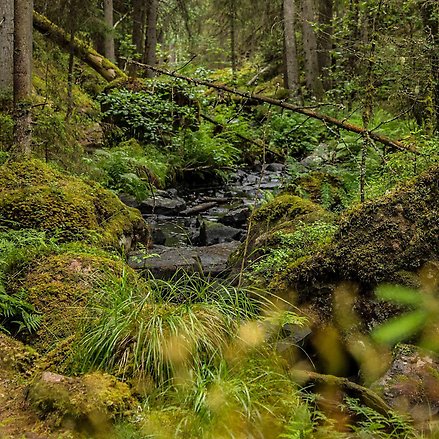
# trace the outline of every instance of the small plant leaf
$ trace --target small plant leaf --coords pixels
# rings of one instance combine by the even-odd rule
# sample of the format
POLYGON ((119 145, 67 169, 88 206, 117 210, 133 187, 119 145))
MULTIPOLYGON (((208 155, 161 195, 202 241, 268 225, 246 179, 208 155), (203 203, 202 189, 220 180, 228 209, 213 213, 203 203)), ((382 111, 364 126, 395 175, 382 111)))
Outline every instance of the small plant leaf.
POLYGON ((377 328, 372 332, 372 336, 377 342, 387 344, 394 344, 404 340, 411 336, 415 335, 424 325, 427 319, 427 313, 423 310, 418 310, 395 318, 390 320, 377 328))

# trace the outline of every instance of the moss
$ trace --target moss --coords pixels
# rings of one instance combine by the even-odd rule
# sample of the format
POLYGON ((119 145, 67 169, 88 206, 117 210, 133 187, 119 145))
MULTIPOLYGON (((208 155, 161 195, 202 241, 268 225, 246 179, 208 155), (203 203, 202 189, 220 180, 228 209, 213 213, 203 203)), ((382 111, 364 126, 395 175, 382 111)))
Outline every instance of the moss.
POLYGON ((308 301, 322 294, 327 294, 327 286, 346 280, 356 281, 361 286, 360 291, 372 291, 376 285, 384 282, 414 285, 414 275, 424 264, 439 258, 439 181, 439 167, 434 167, 421 176, 381 198, 359 206, 342 216, 339 222, 339 228, 330 246, 325 250, 304 261, 300 264, 289 268, 283 273, 284 281, 302 297, 302 301, 308 301))
POLYGON ((321 204, 327 208, 332 210, 336 210, 343 206, 343 202, 346 200, 347 194, 343 186, 343 182, 341 178, 327 173, 316 171, 297 178, 298 179, 293 180, 290 185, 294 194, 307 198, 316 203, 321 204))
MULTIPOLYGON (((233 254, 229 263, 241 270, 243 254, 246 247, 246 266, 277 249, 282 250, 287 255, 299 254, 293 249, 301 245, 297 240, 302 235, 304 241, 311 236, 310 232, 314 225, 319 228, 326 224, 330 225, 334 220, 334 215, 313 202, 288 193, 284 193, 256 210, 250 218, 250 230, 246 244, 237 252, 233 254)), ((318 239, 309 246, 304 242, 302 248, 299 256, 308 251, 315 250, 318 239)), ((253 273, 251 266, 247 271, 253 283, 258 281, 259 274, 253 273)), ((290 257, 282 258, 276 265, 276 270, 281 269, 280 265, 292 262, 290 257)), ((265 270, 266 274, 271 277, 271 270, 265 270)))
POLYGON ((44 372, 30 387, 28 398, 33 408, 52 423, 54 427, 64 426, 92 434, 98 432, 102 434, 109 426, 110 421, 131 413, 135 405, 135 401, 132 397, 128 386, 118 381, 111 375, 99 373, 88 374, 77 378, 73 378, 48 372, 44 372))
POLYGON ((281 219, 293 219, 300 215, 305 215, 314 213, 318 210, 320 212, 324 210, 311 201, 289 194, 282 194, 260 208, 252 215, 251 221, 254 223, 264 222, 268 225, 280 220, 281 219))
POLYGON ((19 374, 28 375, 33 368, 36 360, 38 359, 38 355, 36 351, 30 347, 25 345, 19 341, 12 338, 5 334, 0 333, 0 364, 1 376, 10 375, 15 377, 19 374))
POLYGON ((2 223, 13 229, 30 228, 46 231, 49 235, 56 236, 64 241, 83 240, 92 241, 104 246, 118 247, 129 243, 133 240, 147 240, 147 227, 139 211, 123 205, 117 197, 97 184, 64 174, 37 160, 8 163, 0 167, 0 217, 2 223))
POLYGON ((105 282, 113 277, 117 278, 127 273, 129 281, 137 283, 138 278, 136 273, 121 261, 112 259, 109 255, 105 256, 68 251, 63 253, 46 255, 30 263, 22 279, 16 279, 11 289, 17 291, 24 290, 27 294, 27 300, 42 317, 41 325, 37 332, 29 335, 21 335, 25 340, 40 352, 44 353, 52 349, 56 344, 65 340, 75 334, 80 326, 86 305, 92 305, 94 300, 98 300, 97 293, 105 282))

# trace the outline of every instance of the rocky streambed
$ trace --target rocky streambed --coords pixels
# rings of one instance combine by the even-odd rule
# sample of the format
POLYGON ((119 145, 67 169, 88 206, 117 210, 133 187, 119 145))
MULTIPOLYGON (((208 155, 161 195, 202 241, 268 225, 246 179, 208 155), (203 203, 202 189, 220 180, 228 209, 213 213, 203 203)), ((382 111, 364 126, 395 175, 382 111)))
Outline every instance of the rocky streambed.
POLYGON ((132 268, 150 270, 156 277, 169 278, 178 270, 197 271, 214 277, 227 274, 227 262, 232 252, 236 250, 246 235, 247 222, 252 209, 261 203, 267 192, 279 192, 284 174, 284 165, 277 163, 271 163, 258 170, 238 170, 223 184, 188 184, 182 187, 165 190, 159 190, 151 197, 139 203, 129 197, 121 196, 122 201, 140 210, 151 228, 153 245, 148 249, 132 252, 129 256, 129 264, 132 268))

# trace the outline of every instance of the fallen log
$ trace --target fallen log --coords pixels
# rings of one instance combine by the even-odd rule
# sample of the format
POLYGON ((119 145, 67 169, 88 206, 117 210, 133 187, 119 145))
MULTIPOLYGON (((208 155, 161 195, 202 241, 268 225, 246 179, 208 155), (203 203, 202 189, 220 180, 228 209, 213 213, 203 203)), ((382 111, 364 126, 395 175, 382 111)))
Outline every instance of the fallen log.
POLYGON ((187 209, 181 212, 180 213, 181 216, 193 216, 200 213, 204 212, 218 205, 218 202, 207 202, 196 206, 192 208, 187 209))
POLYGON ((409 151, 415 154, 420 154, 412 145, 406 145, 398 140, 394 140, 384 135, 379 134, 372 130, 368 130, 364 128, 346 121, 338 119, 328 115, 316 112, 309 108, 294 105, 284 101, 261 95, 239 90, 223 85, 217 84, 204 80, 184 76, 175 72, 171 72, 163 69, 135 61, 129 61, 133 64, 146 70, 151 70, 157 73, 173 77, 191 83, 219 90, 242 97, 243 98, 252 100, 286 109, 321 121, 323 123, 336 126, 344 130, 358 134, 362 136, 366 136, 375 141, 385 145, 395 150, 409 151))
POLYGON ((126 79, 127 75, 113 63, 96 51, 85 42, 75 37, 72 42, 66 32, 44 16, 35 11, 33 13, 33 25, 35 29, 66 50, 68 50, 72 47, 75 56, 80 59, 92 68, 107 81, 110 82, 116 79, 121 78, 126 79))
POLYGON ((334 387, 343 391, 346 395, 359 400, 363 404, 384 416, 388 416, 391 409, 389 405, 377 394, 373 391, 367 388, 353 382, 347 379, 331 375, 322 374, 310 371, 302 370, 295 370, 293 373, 293 377, 297 383, 303 386, 311 384, 315 386, 323 386, 334 387))

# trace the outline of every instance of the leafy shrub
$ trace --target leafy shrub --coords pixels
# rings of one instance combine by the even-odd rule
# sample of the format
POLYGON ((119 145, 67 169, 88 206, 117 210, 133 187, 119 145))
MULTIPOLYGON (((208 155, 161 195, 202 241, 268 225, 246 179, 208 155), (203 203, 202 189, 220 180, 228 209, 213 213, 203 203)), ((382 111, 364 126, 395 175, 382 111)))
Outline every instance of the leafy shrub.
POLYGON ((134 196, 139 200, 144 199, 153 186, 162 187, 169 175, 171 167, 168 161, 170 159, 151 146, 142 147, 136 140, 132 139, 130 141, 124 142, 117 147, 110 149, 97 150, 92 157, 85 159, 90 168, 89 172, 93 178, 97 180, 106 187, 113 190, 130 194, 134 196))
POLYGON ((322 139, 325 131, 321 124, 313 120, 304 120, 303 116, 302 116, 290 112, 286 113, 274 113, 270 118, 268 122, 267 136, 270 140, 270 145, 275 149, 280 151, 284 154, 297 158, 302 158, 311 152, 319 143, 322 139))
MULTIPOLYGON (((173 91, 169 84, 156 83, 154 89, 150 91, 131 91, 124 89, 116 89, 99 96, 104 119, 114 124, 121 129, 117 132, 113 131, 117 140, 127 140, 132 137, 144 143, 167 144, 174 131, 181 125, 191 125, 196 123, 196 109, 188 105, 181 105, 173 99, 173 91)), ((178 91, 190 101, 185 91, 179 89, 178 91)))
POLYGON ((185 131, 173 141, 173 147, 178 157, 181 157, 181 165, 183 169, 187 168, 203 166, 209 166, 218 171, 222 171, 217 168, 226 167, 231 167, 237 163, 241 155, 241 151, 235 147, 225 135, 214 135, 212 127, 203 123, 198 131, 185 131))

